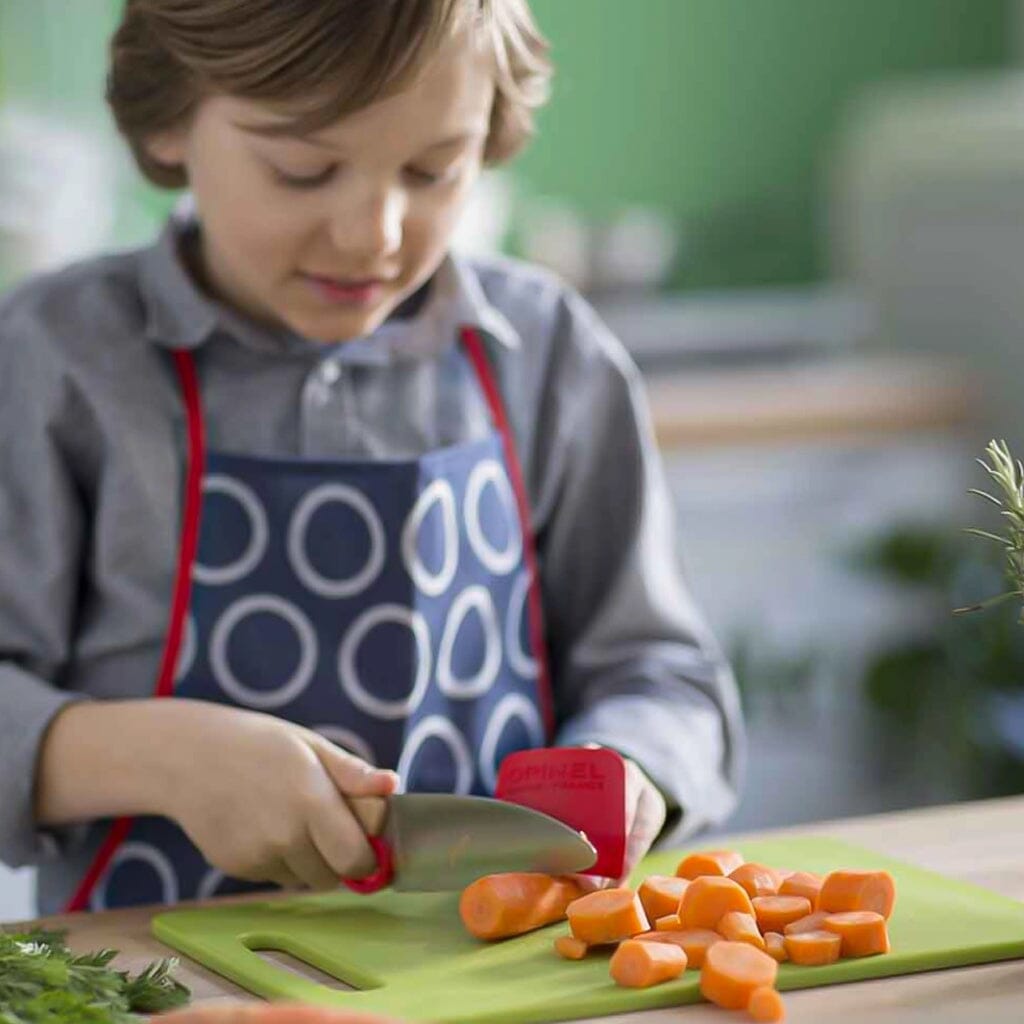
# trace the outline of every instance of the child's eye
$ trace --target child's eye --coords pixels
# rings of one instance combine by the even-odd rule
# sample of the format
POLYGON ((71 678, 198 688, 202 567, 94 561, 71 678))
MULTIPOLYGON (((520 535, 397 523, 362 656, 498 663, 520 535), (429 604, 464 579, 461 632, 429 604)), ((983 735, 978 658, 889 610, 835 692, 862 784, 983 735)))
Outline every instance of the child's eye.
POLYGON ((329 166, 325 170, 314 175, 293 175, 274 167, 274 175, 280 183, 290 188, 307 190, 316 188, 326 184, 332 179, 336 171, 336 166, 329 166))
POLYGON ((407 178, 415 184, 426 186, 434 185, 444 181, 451 176, 451 171, 435 172, 413 167, 408 167, 405 171, 407 178))

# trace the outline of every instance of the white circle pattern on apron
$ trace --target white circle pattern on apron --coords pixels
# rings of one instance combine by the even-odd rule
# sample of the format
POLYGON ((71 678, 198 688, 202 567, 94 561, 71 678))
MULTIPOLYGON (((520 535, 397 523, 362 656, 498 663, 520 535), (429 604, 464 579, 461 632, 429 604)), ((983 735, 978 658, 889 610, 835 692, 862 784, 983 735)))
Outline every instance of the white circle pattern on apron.
POLYGON ((241 705, 262 710, 284 706, 294 700, 308 685, 316 668, 318 648, 315 632, 307 617, 292 603, 274 594, 257 594, 241 599, 228 607, 214 627, 210 643, 210 667, 221 689, 241 705), (261 612, 276 614, 289 623, 294 629, 300 645, 299 662, 290 679, 272 690, 255 689, 241 682, 230 667, 228 655, 228 645, 231 633, 238 623, 248 616, 261 612))
POLYGON ((499 743, 505 728, 513 719, 518 719, 524 724, 535 747, 544 746, 544 728, 537 706, 522 694, 514 693, 503 697, 492 713, 485 730, 479 753, 479 764, 481 775, 489 789, 493 791, 497 783, 497 770, 496 757, 499 743))
POLYGON ((427 596, 436 597, 444 593, 452 583, 458 566, 458 527, 454 495, 450 482, 440 477, 426 487, 417 500, 402 531, 402 553, 407 570, 419 590, 427 596), (442 567, 436 574, 430 572, 424 565, 417 551, 420 527, 429 510, 434 503, 439 503, 444 519, 444 551, 442 567))
POLYGON ((349 598, 362 592, 374 582, 384 566, 386 555, 385 533, 380 518, 372 503, 358 490, 348 485, 337 483, 330 483, 319 486, 307 493, 295 510, 288 532, 288 551, 294 573, 310 591, 328 598, 349 598), (351 577, 343 579, 329 579, 313 568, 306 551, 306 534, 310 522, 317 509, 329 502, 339 502, 351 508, 363 519, 370 537, 370 548, 365 565, 351 577))
POLYGON ((487 459, 477 464, 471 471, 466 492, 464 513, 468 540, 475 554, 488 570, 498 576, 506 575, 519 565, 522 557, 522 534, 516 523, 516 509, 514 496, 505 470, 496 459, 487 459), (501 500, 509 530, 509 538, 505 550, 497 550, 486 537, 482 528, 480 507, 485 487, 489 483, 493 484, 501 500))
POLYGON ((536 678, 539 666, 535 658, 525 651, 521 642, 522 627, 525 616, 530 583, 530 576, 528 571, 524 569, 517 576, 510 596, 506 619, 505 640, 505 651, 510 665, 519 676, 525 679, 536 678))
POLYGON ((352 702, 368 715, 385 720, 395 720, 407 717, 415 712, 426 694, 431 676, 431 650, 429 629, 423 615, 398 604, 385 604, 372 607, 361 615, 350 627, 343 640, 339 652, 339 673, 343 690, 352 702), (360 680, 356 661, 359 646, 367 634, 375 627, 384 623, 394 623, 408 627, 414 635, 418 656, 416 675, 411 691, 405 698, 389 700, 373 695, 360 680))
POLYGON ((397 773, 404 780, 409 776, 414 765, 417 754, 426 741, 434 737, 445 743, 452 755, 456 771, 454 793, 467 796, 472 787, 474 770, 472 758, 467 741, 459 729, 448 718, 438 715, 431 715, 419 721, 409 734, 397 767, 397 773))
POLYGON ((131 861, 140 861, 151 867, 160 881, 162 895, 160 901, 164 903, 176 903, 179 898, 179 889, 177 876, 169 858, 161 851, 149 843, 134 841, 122 843, 115 853, 105 876, 100 881, 92 892, 90 904, 93 911, 102 911, 108 909, 107 900, 108 885, 119 867, 131 861))
POLYGON ((501 635, 493 602, 490 594, 483 586, 469 586, 460 593, 450 608, 445 624, 438 657, 437 676, 438 689, 447 696, 462 700, 478 697, 486 693, 492 686, 501 667, 502 655, 501 635), (477 610, 484 633, 485 641, 483 662, 476 674, 468 679, 457 679, 453 672, 452 661, 456 639, 462 624, 471 609, 477 610))
POLYGON ((195 580, 206 585, 223 585, 236 582, 250 574, 259 564, 266 552, 269 536, 266 512, 253 490, 249 486, 226 474, 212 474, 203 479, 203 496, 219 493, 225 494, 237 500, 246 513, 250 524, 250 537, 248 547, 236 561, 222 566, 204 566, 197 559, 192 568, 192 575, 195 580))

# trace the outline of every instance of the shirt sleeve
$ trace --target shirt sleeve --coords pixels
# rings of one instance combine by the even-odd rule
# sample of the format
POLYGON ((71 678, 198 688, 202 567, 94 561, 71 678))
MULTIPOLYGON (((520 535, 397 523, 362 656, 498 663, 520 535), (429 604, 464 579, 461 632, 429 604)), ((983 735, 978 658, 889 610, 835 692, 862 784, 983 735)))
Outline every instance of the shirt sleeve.
POLYGON ((0 859, 12 866, 37 863, 58 856, 62 840, 70 837, 76 830, 41 830, 36 828, 33 805, 37 760, 43 738, 56 713, 75 696, 59 686, 70 660, 83 546, 84 518, 81 498, 70 468, 71 453, 63 442, 72 403, 66 381, 43 336, 6 304, 0 308, 0 859))
POLYGON ((577 296, 569 294, 553 345, 556 385, 548 389, 566 409, 547 421, 560 423, 550 445, 544 492, 548 495, 538 543, 560 746, 600 743, 636 761, 667 798, 670 813, 666 829, 677 839, 723 820, 735 806, 744 753, 744 735, 736 685, 726 661, 683 580, 677 561, 672 502, 655 442, 639 371, 589 306, 577 296))

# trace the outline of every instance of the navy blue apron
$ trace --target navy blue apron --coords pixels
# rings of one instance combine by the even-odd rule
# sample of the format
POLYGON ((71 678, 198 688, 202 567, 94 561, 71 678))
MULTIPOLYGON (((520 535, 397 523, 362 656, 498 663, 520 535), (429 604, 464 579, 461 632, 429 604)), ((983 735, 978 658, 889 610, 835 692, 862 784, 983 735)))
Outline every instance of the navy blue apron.
MULTIPOLYGON (((521 471, 503 404, 479 334, 466 328, 460 336, 491 410, 494 429, 487 437, 406 460, 333 460, 271 459, 204 451, 202 412, 192 359, 187 352, 175 353, 189 423, 189 468, 178 576, 156 696, 174 696, 263 711, 309 727, 376 766, 396 769, 406 790, 490 795, 501 760, 512 751, 544 745, 551 738, 552 716, 534 546, 521 471)), ((267 888, 227 877, 209 865, 178 825, 164 817, 117 819, 68 909, 107 909, 267 888)))

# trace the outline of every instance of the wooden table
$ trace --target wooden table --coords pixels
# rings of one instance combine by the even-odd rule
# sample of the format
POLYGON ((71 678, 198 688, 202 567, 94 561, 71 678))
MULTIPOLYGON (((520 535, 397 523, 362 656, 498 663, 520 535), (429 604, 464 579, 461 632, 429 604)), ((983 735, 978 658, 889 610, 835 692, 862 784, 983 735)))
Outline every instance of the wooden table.
MULTIPOLYGON (((1009 897, 1024 901, 1024 796, 809 825, 758 834, 758 838, 769 835, 828 834, 954 877, 987 887, 1009 897)), ((1024 959, 995 965, 950 970, 786 993, 789 1023, 794 1024, 865 1021, 871 1024, 906 1024, 926 1021, 930 1024, 1020 1024, 1024 1019, 1024 959)), ((124 951, 115 963, 133 971, 151 960, 172 953, 148 934, 151 910, 141 909, 49 918, 37 923, 67 929, 69 944, 80 952, 108 946, 124 951)), ((723 1024, 742 1018, 704 1005, 599 1018, 605 1024, 723 1024)), ((218 976, 186 960, 179 971, 179 978, 192 989, 196 1002, 252 997, 218 976)), ((728 844, 732 839, 716 837, 715 846, 728 844)))

